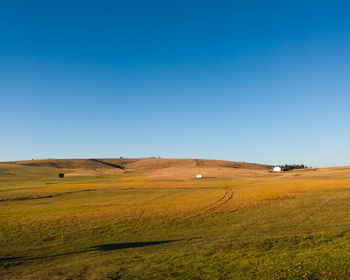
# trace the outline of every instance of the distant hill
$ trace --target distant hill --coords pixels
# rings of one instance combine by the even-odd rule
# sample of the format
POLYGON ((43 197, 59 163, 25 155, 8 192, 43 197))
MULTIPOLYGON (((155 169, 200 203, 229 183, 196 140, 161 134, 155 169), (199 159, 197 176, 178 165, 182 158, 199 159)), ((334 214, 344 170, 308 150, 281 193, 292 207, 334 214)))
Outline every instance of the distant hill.
POLYGON ((242 177, 256 175, 256 172, 260 173, 271 169, 272 166, 260 164, 219 160, 195 159, 176 159, 154 158, 104 158, 94 159, 53 159, 33 160, 10 162, 5 163, 18 166, 43 167, 65 169, 69 176, 85 176, 108 175, 119 174, 127 172, 136 172, 141 174, 150 179, 191 179, 198 173, 203 174, 204 177, 242 177))
POLYGON ((52 159, 32 160, 7 162, 10 163, 30 166, 63 168, 67 169, 84 168, 88 169, 103 168, 115 168, 139 170, 161 169, 163 168, 184 166, 199 167, 210 167, 233 168, 255 169, 264 170, 270 169, 271 165, 266 165, 253 163, 239 162, 221 160, 199 159, 178 159, 156 158, 103 158, 97 159, 52 159))

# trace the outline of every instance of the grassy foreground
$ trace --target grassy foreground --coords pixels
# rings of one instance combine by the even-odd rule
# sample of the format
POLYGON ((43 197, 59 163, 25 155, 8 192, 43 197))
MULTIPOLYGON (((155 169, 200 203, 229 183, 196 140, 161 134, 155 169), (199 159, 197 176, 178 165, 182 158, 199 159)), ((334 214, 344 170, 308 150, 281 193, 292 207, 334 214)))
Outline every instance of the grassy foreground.
POLYGON ((125 172, 121 174, 102 176, 79 176, 57 179, 58 168, 0 164, 0 279, 350 279, 350 168, 339 168, 293 171, 281 175, 267 174, 233 179, 216 177, 199 180, 165 180, 147 179, 142 172, 125 172))

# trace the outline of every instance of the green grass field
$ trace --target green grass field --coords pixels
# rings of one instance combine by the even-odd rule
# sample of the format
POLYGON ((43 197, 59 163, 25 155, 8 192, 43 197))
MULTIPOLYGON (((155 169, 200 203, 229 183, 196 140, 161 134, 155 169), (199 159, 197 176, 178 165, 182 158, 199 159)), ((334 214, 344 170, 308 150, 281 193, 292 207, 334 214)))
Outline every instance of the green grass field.
POLYGON ((141 169, 112 175, 90 176, 74 176, 61 179, 56 178, 58 172, 70 173, 72 169, 58 169, 52 166, 36 166, 0 163, 0 279, 350 279, 350 168, 337 168, 293 171, 279 175, 258 171, 255 176, 239 178, 240 170, 235 171, 235 178, 213 176, 199 180, 191 179, 148 179, 146 171, 141 169))

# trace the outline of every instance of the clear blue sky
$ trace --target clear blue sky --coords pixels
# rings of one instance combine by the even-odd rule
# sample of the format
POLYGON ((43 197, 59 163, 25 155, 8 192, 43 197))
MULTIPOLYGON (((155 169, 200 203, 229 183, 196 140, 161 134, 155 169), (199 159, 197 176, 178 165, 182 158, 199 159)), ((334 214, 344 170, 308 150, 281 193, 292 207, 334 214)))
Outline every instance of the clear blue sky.
POLYGON ((348 1, 267 1, 207 1, 203 0, 169 1, 30 1, 2 0, 0 6, 0 161, 39 158, 124 157, 159 156, 163 157, 210 158, 274 164, 291 163, 303 163, 313 166, 350 165, 350 5, 348 1))

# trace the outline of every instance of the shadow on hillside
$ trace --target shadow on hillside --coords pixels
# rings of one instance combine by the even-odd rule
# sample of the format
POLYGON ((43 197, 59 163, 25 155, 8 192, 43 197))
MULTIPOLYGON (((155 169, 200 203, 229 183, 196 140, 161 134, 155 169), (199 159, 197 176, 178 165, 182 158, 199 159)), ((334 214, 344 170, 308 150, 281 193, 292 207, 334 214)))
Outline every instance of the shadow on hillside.
POLYGON ((106 162, 96 159, 90 159, 90 161, 92 161, 103 164, 109 166, 116 168, 123 169, 125 169, 123 166, 119 165, 106 162))
POLYGON ((94 246, 81 251, 69 252, 65 253, 46 256, 32 257, 28 258, 26 257, 18 257, 0 258, 0 263, 10 262, 15 261, 21 261, 19 262, 27 261, 45 259, 70 255, 88 252, 101 251, 111 251, 131 248, 135 248, 163 244, 180 241, 185 240, 183 239, 179 239, 177 240, 154 241, 144 242, 137 242, 119 243, 103 244, 94 246))
POLYGON ((0 258, 0 263, 7 262, 9 262, 22 259, 21 257, 10 257, 8 258, 0 258))
POLYGON ((107 251, 119 250, 123 249, 132 248, 142 247, 156 245, 168 243, 175 242, 183 240, 184 239, 180 239, 178 240, 156 241, 148 242, 139 242, 125 243, 121 243, 105 244, 91 247, 92 250, 107 251))

